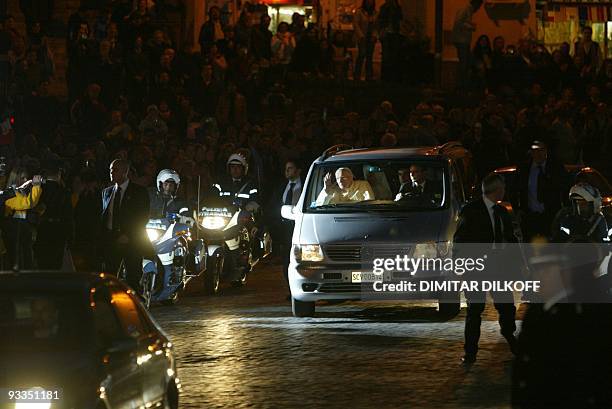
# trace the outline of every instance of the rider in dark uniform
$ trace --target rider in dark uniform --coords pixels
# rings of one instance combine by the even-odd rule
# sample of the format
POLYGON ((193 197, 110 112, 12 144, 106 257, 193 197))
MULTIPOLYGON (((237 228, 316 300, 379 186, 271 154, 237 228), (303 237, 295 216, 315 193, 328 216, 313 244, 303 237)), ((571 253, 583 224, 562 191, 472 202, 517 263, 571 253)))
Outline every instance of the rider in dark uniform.
POLYGON ((257 214, 259 209, 258 198, 258 189, 255 182, 248 176, 248 164, 245 158, 238 153, 234 153, 228 158, 227 165, 228 175, 217 184, 213 185, 219 192, 219 196, 224 197, 228 197, 233 200, 238 199, 244 209, 257 214))
POLYGON ((602 199, 598 189, 584 182, 580 182, 573 186, 570 190, 569 196, 571 205, 560 210, 553 223, 553 229, 552 234, 553 242, 562 243, 577 239, 583 239, 598 243, 601 243, 608 240, 608 227, 605 218, 601 212, 602 204, 602 199))
POLYGON ((181 200, 176 197, 180 183, 180 177, 178 173, 171 169, 162 169, 157 176, 157 185, 155 190, 150 190, 150 218, 164 218, 169 213, 179 213, 180 210, 184 208, 191 208, 186 202, 181 200))
POLYGON ((228 175, 213 187, 219 191, 219 197, 230 199, 240 207, 242 211, 249 212, 253 218, 254 224, 248 227, 251 239, 256 239, 251 241, 251 248, 254 256, 257 258, 263 255, 263 247, 257 243, 264 243, 266 230, 263 221, 262 209, 260 209, 258 188, 255 181, 248 174, 248 164, 246 159, 240 153, 234 153, 228 158, 227 165, 228 175))

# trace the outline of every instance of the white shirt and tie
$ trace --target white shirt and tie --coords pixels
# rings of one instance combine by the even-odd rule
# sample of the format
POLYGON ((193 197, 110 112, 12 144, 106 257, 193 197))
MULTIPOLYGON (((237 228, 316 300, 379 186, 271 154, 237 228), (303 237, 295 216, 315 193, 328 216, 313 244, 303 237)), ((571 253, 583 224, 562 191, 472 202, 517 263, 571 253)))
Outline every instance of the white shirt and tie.
POLYGON ((300 179, 297 179, 293 181, 289 180, 284 190, 282 197, 282 204, 289 204, 293 206, 297 204, 302 188, 302 183, 300 179), (288 203, 290 188, 291 190, 291 196, 290 194, 291 203, 288 203))
POLYGON ((129 184, 129 179, 125 179, 127 180, 120 185, 115 184, 112 195, 107 207, 108 211, 107 223, 106 226, 109 230, 113 230, 113 214, 114 204, 116 199, 117 193, 117 187, 120 187, 122 189, 120 191, 119 204, 121 204, 127 188, 129 184))

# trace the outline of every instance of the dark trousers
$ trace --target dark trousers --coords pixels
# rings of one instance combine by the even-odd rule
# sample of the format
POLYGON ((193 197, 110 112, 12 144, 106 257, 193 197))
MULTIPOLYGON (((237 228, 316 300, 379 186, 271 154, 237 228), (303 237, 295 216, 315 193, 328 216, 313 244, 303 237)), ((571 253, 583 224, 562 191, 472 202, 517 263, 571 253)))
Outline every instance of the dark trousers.
POLYGON ((7 252, 7 262, 5 267, 9 269, 16 267, 22 270, 26 270, 33 269, 33 260, 32 237, 33 232, 31 224, 26 219, 8 218, 4 224, 3 233, 3 238, 7 252))
POLYGON ((46 270, 58 270, 62 268, 66 243, 62 223, 41 223, 38 228, 37 233, 37 239, 34 246, 35 252, 35 257, 38 268, 46 270))
POLYGON ((125 268, 125 282, 138 293, 140 293, 140 283, 142 276, 142 262, 143 258, 141 252, 136 246, 130 244, 124 245, 118 244, 112 234, 107 232, 105 240, 106 244, 103 253, 104 271, 111 274, 116 275, 121 271, 119 271, 122 261, 125 268))
POLYGON ((381 76, 383 81, 395 82, 399 82, 400 78, 400 68, 401 57, 400 53, 402 37, 398 34, 390 33, 385 35, 381 41, 382 49, 381 76))
POLYGON ((353 78, 355 80, 360 80, 361 78, 362 67, 365 60, 366 80, 372 80, 373 76, 373 55, 375 44, 371 36, 370 38, 365 37, 359 41, 358 46, 358 54, 355 65, 354 69, 353 78))
POLYGON ((540 235, 549 238, 551 234, 551 229, 554 216, 547 212, 542 213, 526 212, 523 216, 521 222, 523 234, 523 239, 525 243, 530 243, 536 235, 540 235))
POLYGON ((472 56, 469 44, 461 44, 455 43, 458 59, 457 71, 456 76, 456 80, 457 88, 464 89, 468 88, 470 84, 470 70, 472 62, 472 56))
MULTIPOLYGON (((486 292, 465 292, 468 306, 465 327, 465 341, 464 348, 466 355, 476 355, 478 351, 478 344, 480 336, 481 315, 485 308, 486 302, 486 292)), ((514 342, 514 333, 516 329, 515 317, 516 309, 514 305, 513 295, 509 292, 500 293, 490 292, 494 301, 494 305, 499 315, 499 323, 502 335, 510 343, 514 342)))

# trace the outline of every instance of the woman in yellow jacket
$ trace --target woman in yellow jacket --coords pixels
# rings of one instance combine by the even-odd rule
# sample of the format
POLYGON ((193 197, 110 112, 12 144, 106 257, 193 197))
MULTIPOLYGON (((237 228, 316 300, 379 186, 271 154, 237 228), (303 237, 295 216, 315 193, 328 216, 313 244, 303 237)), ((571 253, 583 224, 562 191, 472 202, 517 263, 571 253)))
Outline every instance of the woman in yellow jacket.
POLYGON ((3 233, 4 242, 7 250, 7 259, 8 263, 5 267, 16 269, 33 269, 33 253, 32 255, 33 233, 32 228, 27 219, 27 211, 36 207, 42 193, 41 182, 41 176, 37 175, 25 183, 15 190, 15 197, 8 199, 5 203, 5 219, 3 233))

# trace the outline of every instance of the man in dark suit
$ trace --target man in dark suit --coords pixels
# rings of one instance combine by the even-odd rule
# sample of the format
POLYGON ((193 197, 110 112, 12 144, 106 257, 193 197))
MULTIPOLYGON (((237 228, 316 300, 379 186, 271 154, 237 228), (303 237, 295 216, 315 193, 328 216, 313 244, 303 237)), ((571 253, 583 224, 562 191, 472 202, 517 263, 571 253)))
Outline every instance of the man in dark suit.
POLYGON ((46 163, 43 169, 46 179, 41 198, 39 203, 43 210, 37 229, 36 242, 34 246, 36 260, 39 268, 46 270, 60 270, 63 264, 66 245, 71 242, 74 226, 70 194, 62 179, 62 171, 60 161, 51 161, 46 163))
MULTIPOLYGON (((486 258, 485 269, 481 272, 466 273, 465 278, 469 280, 501 280, 512 269, 507 267, 509 261, 516 258, 512 254, 519 244, 510 245, 506 243, 519 243, 514 234, 512 217, 504 207, 498 204, 505 196, 505 183, 502 175, 490 174, 482 180, 482 197, 470 202, 462 209, 457 230, 454 236, 454 243, 453 256, 464 258, 486 258)), ((465 354, 462 360, 465 364, 475 363, 480 333, 481 315, 485 308, 486 292, 479 291, 465 292, 468 305, 465 326, 465 341, 464 348, 465 354)), ((516 353, 515 324, 515 307, 512 293, 490 292, 499 315, 501 333, 507 340, 513 353, 516 353)))
POLYGON ((283 219, 281 216, 281 207, 284 205, 290 205, 295 206, 299 198, 303 187, 303 183, 301 177, 301 166, 295 159, 288 159, 285 164, 285 175, 286 181, 277 188, 272 196, 270 207, 271 211, 270 214, 269 225, 272 226, 272 230, 274 243, 278 245, 277 249, 282 258, 284 278, 288 286, 288 270, 293 230, 294 226, 294 221, 283 219))
POLYGON ((440 188, 436 184, 436 182, 426 179, 426 169, 421 165, 417 164, 413 164, 407 169, 403 169, 399 171, 400 182, 401 184, 398 195, 396 197, 396 201, 409 198, 418 199, 425 205, 431 205, 442 201, 442 193, 440 188))
POLYGON ((535 236, 540 235, 546 237, 550 234, 551 227, 554 217, 561 208, 566 199, 569 186, 569 178, 562 164, 549 158, 547 146, 543 142, 535 141, 531 147, 531 160, 518 170, 518 207, 522 214, 522 224, 525 242, 531 242, 535 236))
POLYGON ((146 189, 130 181, 128 177, 129 169, 129 162, 118 158, 110 164, 110 178, 113 185, 103 190, 102 195, 102 234, 105 271, 116 274, 123 259, 126 270, 126 281, 134 290, 139 291, 139 285, 142 272, 142 256, 151 250, 151 246, 146 234, 146 225, 149 215, 149 197, 146 189))

